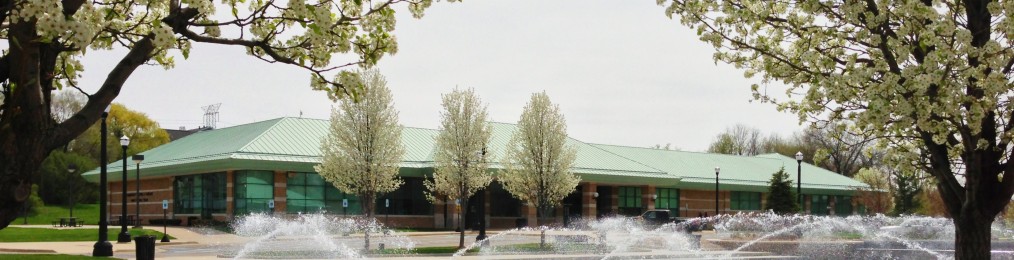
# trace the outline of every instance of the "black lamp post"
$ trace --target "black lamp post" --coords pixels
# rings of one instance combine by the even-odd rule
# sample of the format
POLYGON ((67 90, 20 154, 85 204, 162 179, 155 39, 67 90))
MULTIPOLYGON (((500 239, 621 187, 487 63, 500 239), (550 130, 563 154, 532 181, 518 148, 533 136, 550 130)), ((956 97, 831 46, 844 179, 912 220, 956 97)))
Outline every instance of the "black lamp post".
POLYGON ((800 210, 800 211, 804 211, 805 206, 803 203, 803 196, 801 192, 801 163, 803 159, 803 155, 802 152, 798 152, 795 154, 795 158, 797 161, 797 203, 799 204, 800 210))
POLYGON ((139 165, 144 159, 144 155, 137 154, 132 156, 132 160, 136 163, 135 174, 135 183, 136 191, 134 196, 135 198, 135 209, 136 213, 137 221, 135 228, 143 228, 140 220, 140 208, 139 204, 140 200, 140 194, 139 190, 140 186, 139 171, 139 165))
POLYGON ((70 218, 73 218, 73 211, 76 201, 76 196, 77 196, 75 183, 76 179, 74 175, 77 169, 77 165, 74 163, 70 163, 68 166, 68 173, 71 175, 69 179, 72 180, 69 182, 71 186, 70 192, 70 196, 68 196, 70 207, 69 212, 70 218))
POLYGON ((101 119, 100 136, 101 134, 100 159, 100 203, 98 240, 94 245, 92 255, 96 257, 108 257, 113 255, 112 244, 107 240, 108 224, 107 217, 108 205, 107 168, 106 166, 107 160, 107 126, 106 121, 110 109, 108 106, 102 114, 101 119))
MULTIPOLYGON (((487 239, 486 233, 485 210, 486 205, 485 204, 486 197, 485 194, 486 190, 484 189, 478 191, 479 193, 478 201, 479 205, 479 210, 478 214, 479 220, 479 233, 475 240, 480 241, 487 239)), ((483 147, 480 154, 479 153, 480 162, 484 160, 487 151, 485 147, 483 147)), ((486 170, 485 168, 481 170, 486 170)))
POLYGON ((720 167, 715 167, 716 183, 715 181, 716 186, 715 191, 715 216, 719 215, 720 214, 719 197, 719 179, 720 167))
POLYGON ((120 223, 121 225, 121 231, 118 235, 118 243, 127 243, 131 242, 131 238, 127 228, 127 201, 126 197, 127 193, 126 191, 127 187, 127 163, 126 158, 127 150, 130 140, 124 135, 120 138, 120 142, 122 149, 122 175, 121 182, 122 186, 121 191, 121 196, 122 202, 120 223))

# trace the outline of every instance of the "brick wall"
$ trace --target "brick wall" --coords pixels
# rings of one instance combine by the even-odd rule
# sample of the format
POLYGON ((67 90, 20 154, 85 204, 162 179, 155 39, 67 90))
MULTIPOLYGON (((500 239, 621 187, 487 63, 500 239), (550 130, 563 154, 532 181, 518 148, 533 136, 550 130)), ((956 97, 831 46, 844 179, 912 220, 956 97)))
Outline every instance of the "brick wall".
MULTIPOLYGON (((128 178, 127 185, 127 214, 135 217, 137 210, 136 206, 139 201, 141 214, 142 224, 148 224, 148 219, 163 219, 162 200, 169 200, 169 208, 167 213, 170 218, 173 216, 172 177, 164 177, 162 178, 152 178, 142 179, 138 182, 134 178, 128 178), (140 183, 140 194, 136 191, 138 183, 140 183)), ((110 182, 109 185, 110 194, 109 195, 108 216, 110 220, 118 219, 122 213, 122 182, 110 182)))

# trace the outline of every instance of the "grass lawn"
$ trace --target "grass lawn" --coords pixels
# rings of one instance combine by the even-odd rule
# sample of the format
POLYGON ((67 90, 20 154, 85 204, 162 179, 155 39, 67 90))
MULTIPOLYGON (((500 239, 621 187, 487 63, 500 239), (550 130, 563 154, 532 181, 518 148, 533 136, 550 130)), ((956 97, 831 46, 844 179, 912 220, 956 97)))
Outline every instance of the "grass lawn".
POLYGON ((0 260, 14 259, 23 260, 66 260, 89 259, 121 259, 119 258, 97 257, 77 255, 53 254, 0 254, 0 260))
MULTIPOLYGON (((65 217, 69 217, 69 207, 64 206, 45 206, 37 210, 38 213, 30 214, 28 218, 28 224, 39 225, 51 225, 53 221, 59 221, 60 218, 65 217)), ((80 221, 85 221, 85 224, 91 226, 97 225, 99 217, 99 206, 96 204, 77 204, 74 210, 74 216, 80 221)), ((10 224, 18 225, 24 224, 24 217, 20 217, 10 224)))
MULTIPOLYGON (((98 229, 90 228, 67 229, 29 228, 8 227, 0 231, 0 242, 57 242, 80 241, 96 241, 98 238, 98 229)), ((144 229, 128 229, 131 236, 146 235, 154 235, 161 239, 162 233, 154 230, 144 229)), ((120 230, 119 228, 109 227, 108 237, 111 241, 115 241, 120 230)))

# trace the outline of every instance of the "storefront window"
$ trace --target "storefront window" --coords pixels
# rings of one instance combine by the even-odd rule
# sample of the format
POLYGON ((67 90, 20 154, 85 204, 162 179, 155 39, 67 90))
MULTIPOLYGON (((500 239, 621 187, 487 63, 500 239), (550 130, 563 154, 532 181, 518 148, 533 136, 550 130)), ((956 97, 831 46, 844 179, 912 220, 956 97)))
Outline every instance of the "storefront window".
POLYGON ((757 192, 752 192, 732 191, 730 201, 731 202, 730 209, 733 210, 761 210, 761 193, 757 192))
POLYGON ((657 197, 655 201, 655 209, 667 209, 671 211, 675 216, 679 211, 679 190, 670 188, 657 188, 656 193, 657 197))
POLYGON ((358 199, 354 196, 342 193, 336 188, 325 180, 317 173, 289 173, 288 177, 286 194, 287 202, 286 209, 288 213, 313 212, 325 211, 332 214, 361 214, 361 206, 358 199), (350 200, 347 208, 342 208, 342 199, 350 200))
POLYGON ((173 185, 174 193, 174 213, 179 214, 200 214, 206 218, 210 218, 212 213, 225 213, 226 209, 226 179, 224 173, 210 173, 204 174, 175 177, 173 185))
POLYGON ((379 197, 376 202, 376 210, 377 214, 408 215, 428 215, 432 214, 432 204, 425 198, 425 188, 422 178, 403 178, 404 183, 397 190, 379 197), (385 199, 389 200, 390 206, 385 208, 385 199))
POLYGON ((274 200, 274 173, 270 171, 237 171, 235 175, 234 194, 235 214, 240 215, 258 212, 269 212, 269 201, 274 200))
POLYGON ((642 213, 642 204, 641 187, 619 187, 619 202, 618 206, 619 214, 629 216, 636 216, 642 213))

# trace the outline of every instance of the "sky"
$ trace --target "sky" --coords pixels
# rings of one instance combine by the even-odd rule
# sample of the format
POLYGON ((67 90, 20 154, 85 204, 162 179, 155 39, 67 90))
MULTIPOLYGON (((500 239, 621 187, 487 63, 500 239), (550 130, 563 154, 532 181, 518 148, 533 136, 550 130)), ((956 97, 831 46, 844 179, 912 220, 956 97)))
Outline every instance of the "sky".
MULTIPOLYGON (((439 124, 440 96, 456 88, 473 88, 487 105, 491 121, 516 123, 532 93, 545 91, 566 117, 569 136, 585 142, 644 147, 669 143, 685 151, 704 151, 718 133, 735 124, 753 126, 767 133, 789 134, 802 128, 796 115, 776 111, 774 105, 751 100, 750 85, 760 80, 744 78, 743 71, 726 64, 716 64, 712 58, 714 48, 698 40, 695 31, 666 16, 654 0, 584 0, 554 1, 532 0, 467 0, 459 3, 440 2, 433 5, 422 19, 415 19, 403 8, 398 9, 396 34, 399 52, 380 60, 378 67, 387 80, 403 125, 436 129, 439 124)), ((202 44, 195 44, 188 59, 176 58, 176 66, 169 71, 157 66, 142 66, 132 75, 115 101, 142 112, 168 129, 193 128, 203 125, 203 106, 220 103, 218 128, 288 116, 327 119, 333 104, 324 93, 310 90, 309 73, 291 66, 267 63, 246 55, 243 48, 202 44)), ((107 73, 125 52, 115 50, 89 54, 83 60, 86 69, 80 84, 85 91, 92 92, 98 88, 107 73)))

